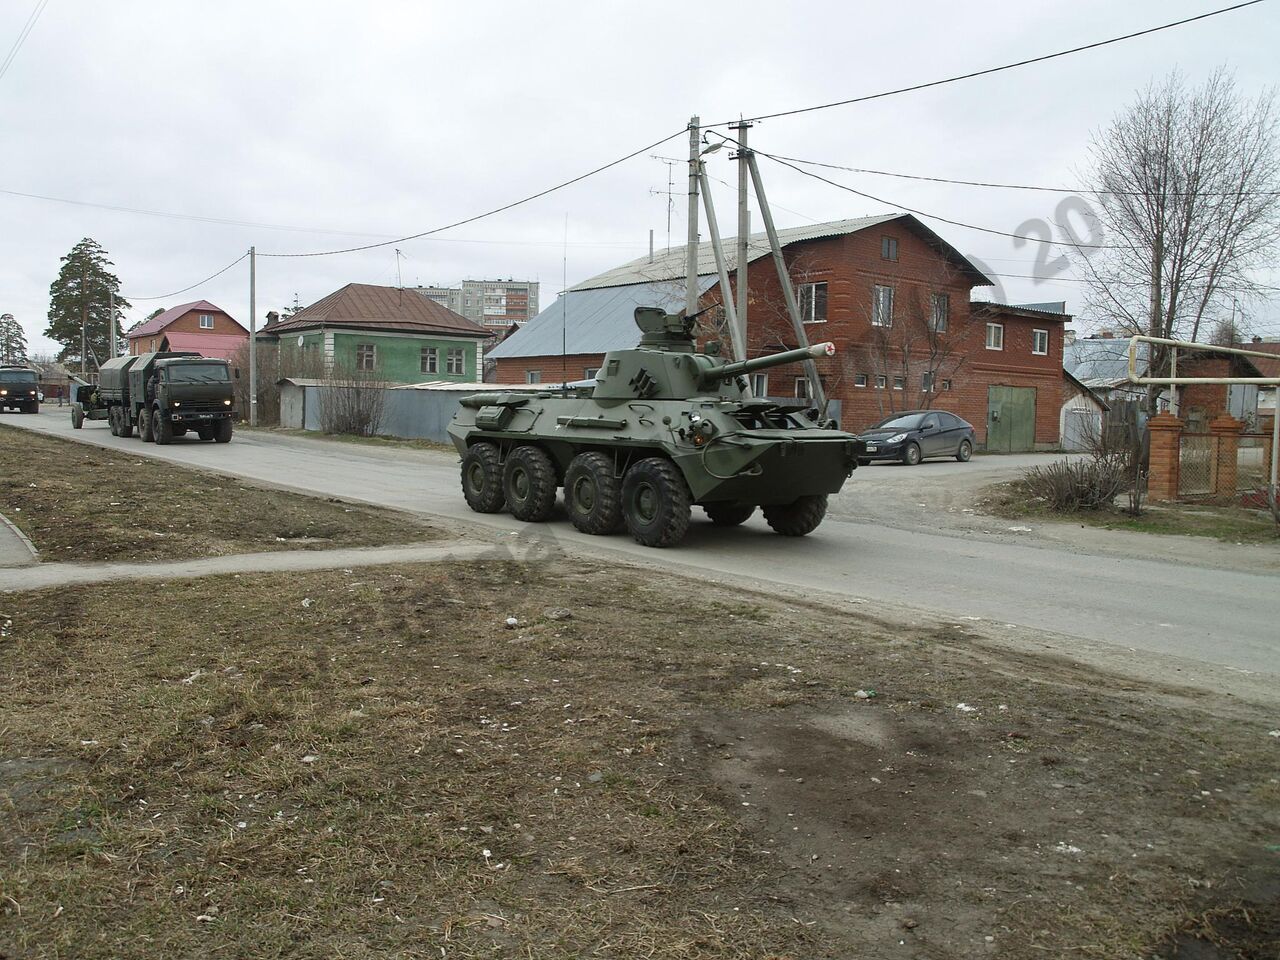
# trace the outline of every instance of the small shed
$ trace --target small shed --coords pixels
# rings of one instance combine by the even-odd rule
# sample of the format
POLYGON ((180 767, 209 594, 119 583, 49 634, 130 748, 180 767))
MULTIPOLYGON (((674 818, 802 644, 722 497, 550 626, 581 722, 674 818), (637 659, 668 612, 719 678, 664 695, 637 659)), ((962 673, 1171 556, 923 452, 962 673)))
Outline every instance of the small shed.
POLYGON ((1073 452, 1082 452, 1090 450, 1102 435, 1104 415, 1110 407, 1087 386, 1064 368, 1063 400, 1060 415, 1060 433, 1062 450, 1073 452))

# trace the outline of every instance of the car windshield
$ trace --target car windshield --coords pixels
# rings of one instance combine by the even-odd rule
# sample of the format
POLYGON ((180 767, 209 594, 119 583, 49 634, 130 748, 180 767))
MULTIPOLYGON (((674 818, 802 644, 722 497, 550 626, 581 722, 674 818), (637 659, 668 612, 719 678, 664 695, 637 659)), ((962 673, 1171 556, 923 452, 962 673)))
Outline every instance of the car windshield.
POLYGON ((878 424, 874 429, 890 429, 913 430, 919 428, 925 414, 909 414, 911 415, 896 416, 885 420, 878 424))
POLYGON ((201 382, 225 382, 229 380, 227 367, 223 364, 215 363, 192 363, 171 366, 167 368, 170 382, 184 383, 201 382))
POLYGON ((7 383, 36 383, 38 379, 35 371, 23 370, 0 370, 0 382, 7 383))

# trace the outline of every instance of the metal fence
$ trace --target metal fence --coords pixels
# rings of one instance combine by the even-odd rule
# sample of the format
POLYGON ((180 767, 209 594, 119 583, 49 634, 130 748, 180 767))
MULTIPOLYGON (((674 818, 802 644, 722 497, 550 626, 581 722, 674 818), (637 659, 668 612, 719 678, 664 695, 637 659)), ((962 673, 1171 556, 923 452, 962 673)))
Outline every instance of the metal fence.
POLYGON ((1270 481, 1270 452, 1271 436, 1267 434, 1242 434, 1239 439, 1237 461, 1236 494, 1251 499, 1260 497, 1265 501, 1267 488, 1270 481))
POLYGON ((1178 496, 1183 497, 1194 497, 1213 496, 1216 487, 1217 455, 1217 437, 1207 433, 1183 433, 1180 438, 1178 482, 1178 496))

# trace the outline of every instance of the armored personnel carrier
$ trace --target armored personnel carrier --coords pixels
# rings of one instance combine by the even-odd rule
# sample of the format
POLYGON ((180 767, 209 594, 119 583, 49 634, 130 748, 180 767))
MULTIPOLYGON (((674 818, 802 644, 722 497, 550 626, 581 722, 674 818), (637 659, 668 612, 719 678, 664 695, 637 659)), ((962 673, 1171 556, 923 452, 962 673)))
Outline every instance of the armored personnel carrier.
POLYGON ((828 495, 839 491, 862 455, 864 443, 811 411, 748 396, 747 373, 835 352, 830 343, 727 364, 712 347, 697 353, 691 319, 642 306, 634 314, 643 335, 639 347, 608 353, 593 385, 563 392, 481 394, 464 398, 448 432, 462 459, 461 480, 466 503, 476 512, 495 513, 507 509, 521 521, 543 521, 551 515, 560 486, 571 522, 582 532, 604 535, 626 528, 643 546, 664 547, 680 542, 688 530, 692 505, 700 505, 713 524, 727 527, 743 523, 760 507, 771 529, 786 536, 803 536, 816 528, 825 516, 828 495))

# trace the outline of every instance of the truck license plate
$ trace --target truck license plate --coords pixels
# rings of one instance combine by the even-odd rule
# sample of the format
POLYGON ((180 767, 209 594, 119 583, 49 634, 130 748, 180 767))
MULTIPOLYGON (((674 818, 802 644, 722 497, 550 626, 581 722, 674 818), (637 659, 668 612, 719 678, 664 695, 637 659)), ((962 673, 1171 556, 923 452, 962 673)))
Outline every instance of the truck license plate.
POLYGON ((875 453, 877 450, 877 445, 866 445, 866 453, 875 453))

